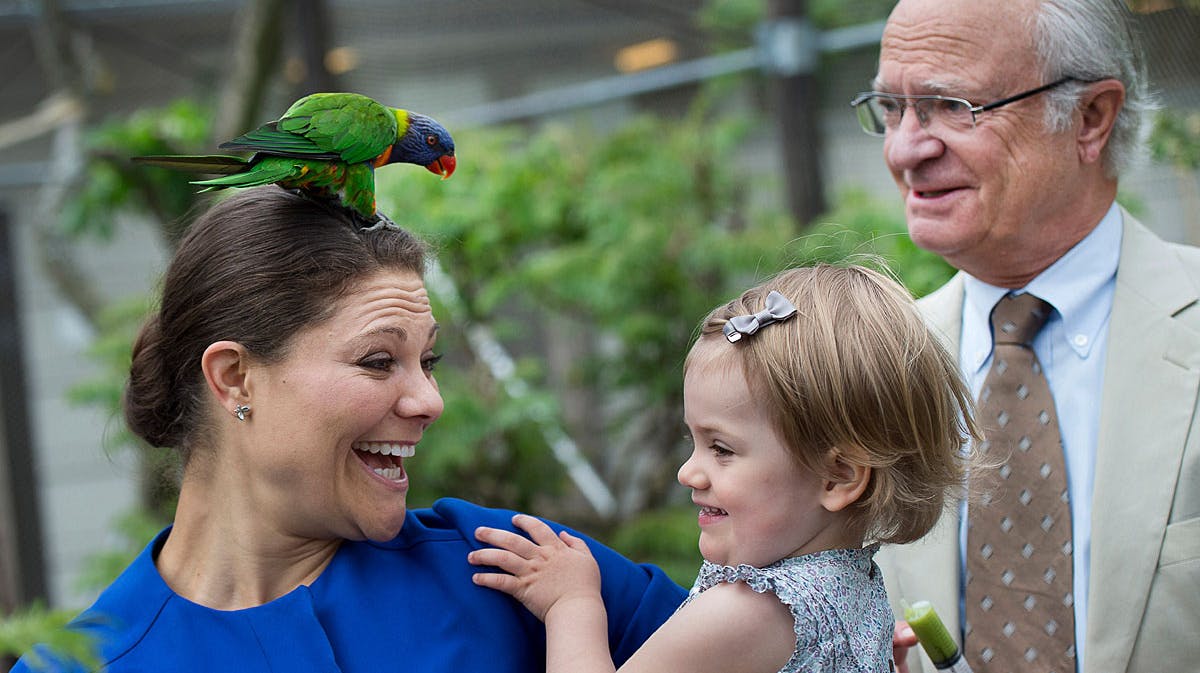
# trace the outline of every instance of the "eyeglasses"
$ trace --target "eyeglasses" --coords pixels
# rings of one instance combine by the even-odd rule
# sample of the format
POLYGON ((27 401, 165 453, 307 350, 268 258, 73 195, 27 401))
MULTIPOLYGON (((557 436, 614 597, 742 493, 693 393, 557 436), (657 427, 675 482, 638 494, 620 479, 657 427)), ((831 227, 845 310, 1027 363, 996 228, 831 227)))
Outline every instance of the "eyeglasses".
POLYGON ((957 131, 967 131, 975 126, 978 114, 1039 94, 1076 79, 1072 77, 1064 77, 1053 82, 1006 98, 982 105, 975 105, 965 99, 938 95, 906 95, 872 91, 859 93, 850 104, 854 108, 863 131, 870 135, 882 137, 890 130, 894 131, 901 123, 905 109, 910 106, 915 110, 920 126, 929 129, 931 122, 937 127, 957 131))

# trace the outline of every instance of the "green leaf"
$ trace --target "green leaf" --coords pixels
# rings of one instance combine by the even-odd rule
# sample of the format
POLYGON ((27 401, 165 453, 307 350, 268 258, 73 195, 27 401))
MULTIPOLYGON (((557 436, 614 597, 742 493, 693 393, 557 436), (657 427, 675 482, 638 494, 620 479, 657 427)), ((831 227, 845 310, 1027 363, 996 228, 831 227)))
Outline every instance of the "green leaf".
POLYGON ((18 657, 24 654, 32 670, 39 670, 47 664, 39 652, 33 648, 36 643, 46 647, 56 658, 77 662, 84 667, 90 669, 100 666, 98 646, 93 637, 87 632, 65 628, 74 617, 74 612, 62 610, 49 610, 39 603, 0 619, 0 656, 18 657))

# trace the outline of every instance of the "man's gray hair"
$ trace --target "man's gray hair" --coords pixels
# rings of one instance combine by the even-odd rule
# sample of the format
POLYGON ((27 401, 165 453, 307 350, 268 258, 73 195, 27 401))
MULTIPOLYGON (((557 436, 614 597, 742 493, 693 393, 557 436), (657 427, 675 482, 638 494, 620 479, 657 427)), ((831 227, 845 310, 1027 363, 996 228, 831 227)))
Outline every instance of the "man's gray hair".
POLYGON ((1145 113, 1158 107, 1149 93, 1140 46, 1134 34, 1129 10, 1122 0, 1045 0, 1032 18, 1034 46, 1038 53, 1045 81, 1053 81, 1067 75, 1082 81, 1070 82, 1047 93, 1047 127, 1056 132, 1066 130, 1086 85, 1082 82, 1112 78, 1124 84, 1126 98, 1106 147, 1104 157, 1106 172, 1114 178, 1141 158, 1143 147, 1141 131, 1145 113))

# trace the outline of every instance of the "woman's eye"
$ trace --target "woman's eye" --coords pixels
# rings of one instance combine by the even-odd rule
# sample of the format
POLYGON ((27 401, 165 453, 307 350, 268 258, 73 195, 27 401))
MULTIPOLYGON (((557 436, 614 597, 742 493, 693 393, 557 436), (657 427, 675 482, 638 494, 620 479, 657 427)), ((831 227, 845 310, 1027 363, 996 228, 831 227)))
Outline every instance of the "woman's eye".
POLYGON ((438 354, 427 357, 422 360, 422 368, 427 372, 431 373, 436 369, 437 365, 442 359, 443 355, 438 354))
POLYGON ((389 371, 393 368, 395 361, 391 356, 381 355, 367 357, 359 362, 359 366, 369 369, 379 371, 389 371))

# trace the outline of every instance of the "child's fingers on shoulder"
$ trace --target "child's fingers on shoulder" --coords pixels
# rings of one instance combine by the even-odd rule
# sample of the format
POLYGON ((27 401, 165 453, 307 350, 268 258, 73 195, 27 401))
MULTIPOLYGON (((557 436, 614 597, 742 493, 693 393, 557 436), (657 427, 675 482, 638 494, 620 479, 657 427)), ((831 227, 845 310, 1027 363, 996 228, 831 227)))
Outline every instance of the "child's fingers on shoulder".
POLYGON ((519 581, 513 576, 506 573, 482 572, 472 574, 472 579, 473 583, 479 586, 496 590, 512 595, 519 589, 519 581))
POLYGON ((467 559, 470 564, 480 566, 491 566, 503 568, 505 566, 511 566, 515 556, 513 553, 506 550, 495 548, 484 548, 486 549, 473 550, 467 554, 467 559))
POLYGON ((528 533, 533 541, 542 545, 554 543, 559 539, 549 525, 537 518, 526 514, 518 514, 513 517, 513 524, 518 528, 528 533))
POLYGON ((590 555, 591 551, 583 539, 564 530, 560 532, 558 537, 569 547, 574 550, 586 552, 590 555))
MULTIPOLYGON (((467 555, 468 562, 473 565, 495 566, 511 573, 519 570, 532 554, 524 555, 517 550, 501 545, 490 546, 470 551, 467 555)), ((527 546, 533 544, 521 538, 527 546)))
POLYGON ((525 556, 532 550, 533 545, 528 538, 514 532, 485 526, 475 529, 475 536, 478 541, 525 556))

